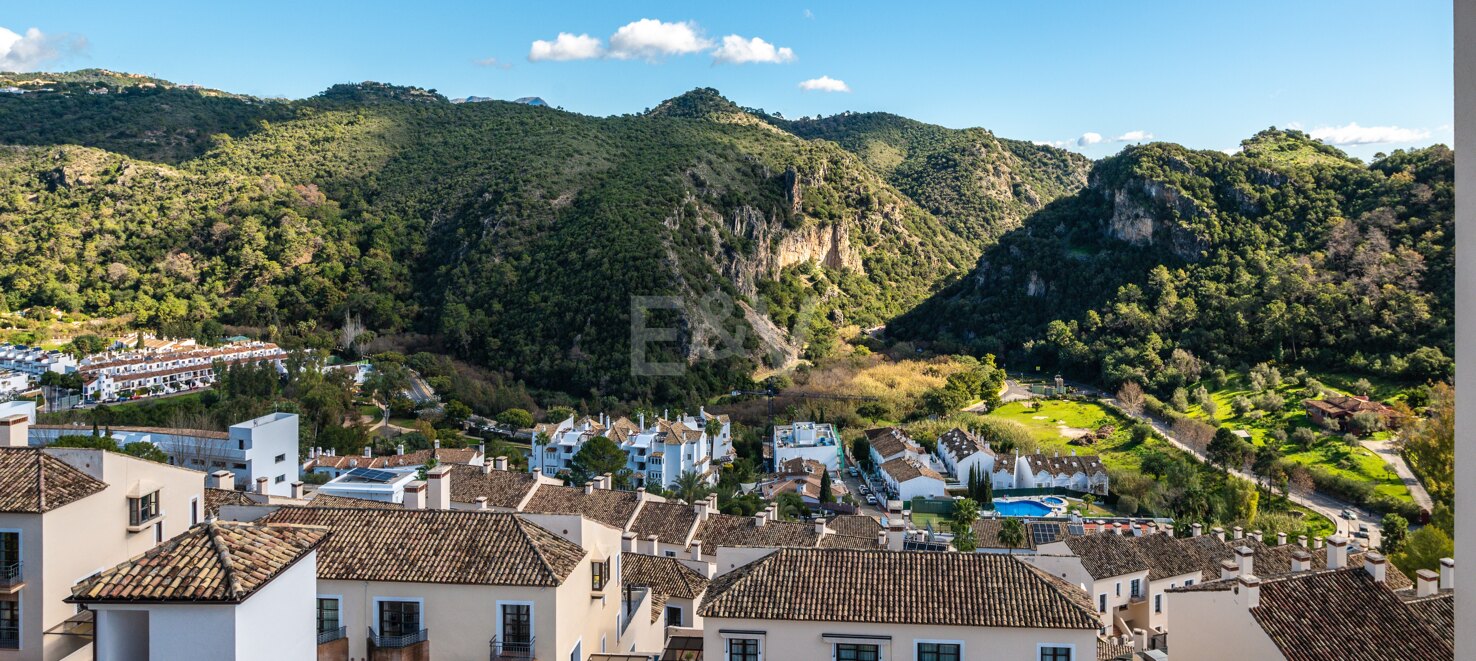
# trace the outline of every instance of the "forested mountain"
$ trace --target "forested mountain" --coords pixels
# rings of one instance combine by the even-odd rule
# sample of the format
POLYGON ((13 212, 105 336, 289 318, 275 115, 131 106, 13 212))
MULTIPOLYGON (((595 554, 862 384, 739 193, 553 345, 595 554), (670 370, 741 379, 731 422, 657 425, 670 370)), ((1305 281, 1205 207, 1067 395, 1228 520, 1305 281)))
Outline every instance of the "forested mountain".
MULTIPOLYGON (((1011 194, 993 201, 972 189, 957 192, 958 205, 916 201, 893 184, 901 167, 880 173, 835 141, 805 138, 794 123, 785 130, 707 90, 695 90, 642 115, 597 118, 516 103, 452 104, 434 91, 372 83, 340 85, 303 101, 268 101, 162 84, 125 85, 127 74, 33 74, 54 91, 0 97, 0 142, 13 145, 0 154, 0 248, 13 258, 0 263, 0 305, 12 310, 35 306, 120 317, 175 333, 209 319, 264 329, 304 323, 335 327, 351 314, 382 336, 415 334, 441 349, 548 390, 659 401, 688 400, 744 381, 758 361, 785 362, 801 351, 822 356, 837 323, 879 324, 911 308, 972 265, 995 230, 1017 221, 1023 207, 1066 193, 1081 157, 1016 143, 988 158, 1009 158, 1011 194), (677 326, 676 342, 649 344, 647 360, 687 363, 681 378, 651 378, 635 373, 630 362, 633 296, 677 296, 685 315, 657 314, 650 327, 677 326)), ((912 189, 942 196, 953 183, 945 178, 912 189)), ((1006 144, 981 131, 973 139, 1006 144)))
POLYGON ((1088 188, 1052 203, 987 250, 971 274, 888 326, 897 337, 936 341, 938 348, 998 353, 1015 367, 1057 369, 1112 385, 1129 379, 1167 390, 1194 378, 1205 362, 1227 368, 1272 359, 1419 382, 1447 377, 1451 369, 1454 297, 1453 152, 1442 146, 1391 154, 1367 166, 1301 133, 1271 129, 1244 142, 1242 153, 1231 155, 1161 143, 1132 147, 1093 166, 1088 188))

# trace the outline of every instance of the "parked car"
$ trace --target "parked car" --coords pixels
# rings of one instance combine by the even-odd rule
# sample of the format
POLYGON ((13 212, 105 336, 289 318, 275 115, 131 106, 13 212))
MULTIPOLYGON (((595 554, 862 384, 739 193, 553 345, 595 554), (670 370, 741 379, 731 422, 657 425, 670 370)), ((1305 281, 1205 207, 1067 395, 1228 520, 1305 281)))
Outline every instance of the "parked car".
POLYGON ((1346 520, 1355 521, 1358 519, 1357 515, 1352 510, 1346 509, 1341 512, 1340 516, 1346 520))
POLYGON ((867 495, 866 500, 867 504, 875 506, 879 503, 874 495, 867 495))
POLYGON ((859 477, 859 469, 853 466, 848 469, 849 475, 853 477, 859 477))

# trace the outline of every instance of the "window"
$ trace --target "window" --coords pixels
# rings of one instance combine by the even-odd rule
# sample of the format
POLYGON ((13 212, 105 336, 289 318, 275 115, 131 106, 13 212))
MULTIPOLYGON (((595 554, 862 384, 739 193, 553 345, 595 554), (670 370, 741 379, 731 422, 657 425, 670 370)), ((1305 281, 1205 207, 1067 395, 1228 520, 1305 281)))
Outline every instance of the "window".
POLYGON ((1154 597, 1154 613, 1162 613, 1162 594, 1156 594, 1154 597))
POLYGON ((664 552, 665 557, 673 558, 677 555, 675 551, 669 550, 665 551, 664 552))
POLYGON ((1107 609, 1107 596, 1104 592, 1103 594, 1099 594, 1099 602, 1098 604, 1099 608, 1099 612, 1105 613, 1107 609))
POLYGON ((162 526, 162 522, 154 524, 153 528, 154 530, 154 540, 155 544, 162 544, 164 538, 162 526))
POLYGON ((575 647, 571 650, 570 661, 583 661, 582 648, 582 639, 581 641, 576 641, 575 647))
POLYGON ((1130 594, 1132 598, 1136 598, 1141 597, 1141 579, 1133 579, 1130 584, 1130 594))
POLYGON ((340 600, 336 597, 318 597, 317 602, 317 633, 335 632, 340 626, 340 600))
POLYGON ((532 619, 531 604, 500 604, 501 622, 500 639, 504 646, 513 645, 526 645, 532 643, 532 619))
POLYGON ((917 661, 961 661, 962 657, 961 653, 962 645, 958 643, 921 642, 917 644, 917 661))
POLYGON ((274 482, 279 484, 285 482, 285 474, 283 475, 279 475, 275 477, 274 482))
POLYGON ((1115 585, 1115 596, 1121 596, 1121 583, 1117 582, 1115 585))
POLYGON ((0 601, 0 649, 19 649, 20 615, 20 601, 0 601))
POLYGON ((285 462, 286 456, 285 454, 277 454, 274 459, 275 463, 281 463, 285 462))
POLYGON ((1041 646, 1039 649, 1039 661, 1072 661, 1072 657, 1073 653, 1072 648, 1063 646, 1041 646))
POLYGON ((838 661, 879 661, 879 646, 874 644, 862 644, 836 643, 834 658, 838 661))
POLYGON ((130 515, 129 526, 139 526, 159 516, 159 495, 156 491, 137 498, 129 498, 130 515))
POLYGON ((1184 584, 1185 586, 1186 587, 1194 585, 1194 580, 1192 579, 1187 579, 1184 584))
POLYGON ((190 510, 191 525, 193 526, 199 522, 199 505, 198 498, 191 497, 191 502, 190 510))
POLYGON ((413 601, 381 601, 379 605, 379 636, 400 636, 418 633, 421 629, 420 622, 420 603, 413 601))
POLYGON ((602 561, 595 561, 591 563, 592 572, 591 581, 592 590, 598 591, 603 590, 609 580, 610 568, 610 559, 602 561))
POLYGON ((683 626, 683 609, 677 606, 666 606, 665 611, 665 620, 666 626, 673 627, 678 627, 683 626))
POLYGON ((727 640, 727 661, 759 661, 760 657, 760 642, 756 639, 749 639, 733 638, 727 640))
POLYGON ((246 470, 247 466, 245 463, 237 462, 233 462, 232 467, 237 470, 246 470))

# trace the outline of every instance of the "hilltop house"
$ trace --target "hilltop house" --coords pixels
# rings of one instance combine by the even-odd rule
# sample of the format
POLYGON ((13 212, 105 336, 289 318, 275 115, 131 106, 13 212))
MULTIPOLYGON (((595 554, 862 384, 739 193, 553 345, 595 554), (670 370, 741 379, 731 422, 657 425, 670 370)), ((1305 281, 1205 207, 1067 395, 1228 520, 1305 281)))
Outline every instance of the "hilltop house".
POLYGON ((1357 419, 1360 412, 1375 415, 1385 425, 1394 413, 1392 408, 1380 402, 1374 401, 1365 396, 1355 396, 1335 395, 1322 399, 1309 399, 1304 402, 1305 411, 1310 419, 1317 424, 1347 432, 1362 434, 1375 430, 1363 429, 1357 419))

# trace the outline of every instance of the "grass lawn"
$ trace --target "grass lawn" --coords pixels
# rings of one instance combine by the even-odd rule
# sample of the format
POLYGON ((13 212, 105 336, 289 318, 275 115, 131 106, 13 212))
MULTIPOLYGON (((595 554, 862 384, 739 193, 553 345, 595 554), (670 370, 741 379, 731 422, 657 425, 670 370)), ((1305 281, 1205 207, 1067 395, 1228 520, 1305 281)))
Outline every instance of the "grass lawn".
MULTIPOLYGON (((1362 447, 1350 448, 1311 421, 1300 404, 1305 393, 1301 387, 1280 386, 1274 390, 1288 403, 1283 409, 1255 418, 1253 413, 1237 417, 1231 404, 1239 395, 1255 400, 1257 393, 1250 390, 1246 376, 1238 375, 1228 381, 1225 388, 1209 391, 1216 405, 1216 414, 1220 426, 1235 430, 1243 429, 1251 433, 1251 442, 1258 447, 1276 441, 1270 434, 1280 428, 1289 434, 1298 427, 1311 428, 1319 434, 1320 441, 1311 448, 1288 442, 1279 448, 1286 459, 1307 466, 1319 466, 1329 471, 1373 484, 1377 492, 1406 501, 1413 501, 1408 490, 1396 474, 1385 470, 1387 463, 1372 451, 1362 447)), ((1189 406, 1188 415, 1201 420, 1209 420, 1199 404, 1189 406)), ((1386 439, 1393 436, 1386 431, 1372 437, 1386 439)), ((1202 385, 1209 390, 1215 384, 1205 381, 1202 385)))
POLYGON ((1137 471, 1140 465, 1142 453, 1149 448, 1168 449, 1168 445, 1154 438, 1140 444, 1132 441, 1129 434, 1123 429, 1126 420, 1114 412, 1095 403, 1063 400, 1033 400, 1037 406, 1028 409, 1022 402, 1012 402, 1003 405, 987 415, 1013 420, 1026 427, 1042 453, 1060 452, 1064 455, 1074 451, 1082 455, 1097 454, 1107 468, 1137 471), (1111 425, 1118 428, 1108 438, 1100 440, 1093 446, 1076 446, 1068 444, 1070 439, 1060 433, 1062 427, 1094 430, 1105 425, 1111 425))
POLYGON ((919 529, 924 528, 931 522, 934 530, 940 531, 944 531, 948 530, 948 521, 946 517, 942 515, 929 513, 917 513, 915 512, 910 515, 914 526, 919 529))

